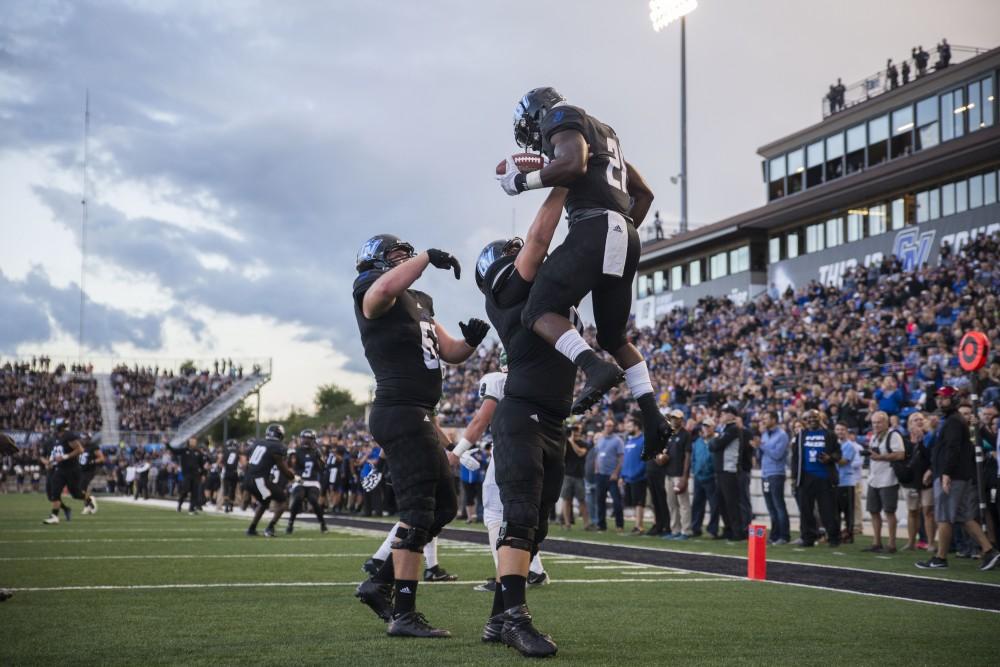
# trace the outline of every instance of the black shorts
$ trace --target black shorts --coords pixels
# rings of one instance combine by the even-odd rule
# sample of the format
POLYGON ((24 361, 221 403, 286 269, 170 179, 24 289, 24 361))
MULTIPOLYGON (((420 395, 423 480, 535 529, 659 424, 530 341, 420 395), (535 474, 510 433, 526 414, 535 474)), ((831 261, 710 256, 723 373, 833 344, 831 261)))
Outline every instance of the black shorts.
POLYGON ((56 466, 49 474, 47 480, 47 489, 48 499, 53 502, 60 500, 64 488, 66 488, 71 496, 75 498, 83 498, 83 494, 80 486, 81 479, 79 470, 68 470, 56 466))
POLYGON ((377 406, 372 408, 369 421, 370 433, 387 455, 386 461, 392 481, 399 513, 457 510, 457 499, 452 481, 453 475, 438 432, 435 428, 431 411, 417 406, 377 406))
MULTIPOLYGON (((525 504, 535 507, 538 515, 548 515, 548 510, 559 498, 564 476, 566 436, 563 420, 546 414, 529 403, 504 397, 495 410, 491 426, 494 442, 494 459, 496 480, 504 510, 504 522, 522 524, 530 518, 523 511, 525 504), (516 508, 515 515, 511 515, 511 509, 516 508)), ((537 515, 533 528, 539 528, 537 515)))
POLYGON ((226 499, 234 499, 238 480, 236 477, 227 477, 223 479, 223 494, 226 499))
POLYGON ((647 480, 643 479, 635 482, 626 482, 626 491, 625 506, 632 507, 641 505, 645 505, 645 501, 647 492, 647 480))
POLYGON ((464 482, 463 480, 462 485, 466 505, 472 505, 476 504, 481 495, 482 489, 482 482, 464 482))
POLYGON ((293 504, 298 503, 302 503, 307 499, 312 503, 318 504, 319 502, 321 491, 319 487, 305 486, 300 484, 295 486, 292 492, 291 497, 293 504))
POLYGON ((253 477, 249 486, 251 495, 260 502, 272 500, 279 502, 283 502, 287 500, 284 484, 277 484, 273 482, 271 476, 263 476, 253 477))
POLYGON ((80 484, 79 484, 81 491, 85 494, 89 492, 89 488, 97 471, 95 467, 91 469, 81 469, 80 478, 80 484))
POLYGON ((575 306, 588 294, 592 294, 594 316, 599 344, 607 351, 613 352, 626 342, 625 332, 632 301, 632 283, 639 263, 640 243, 638 233, 629 220, 615 213, 607 213, 578 221, 572 225, 566 238, 548 257, 539 269, 522 315, 522 321, 529 326, 545 313, 562 313, 575 306))

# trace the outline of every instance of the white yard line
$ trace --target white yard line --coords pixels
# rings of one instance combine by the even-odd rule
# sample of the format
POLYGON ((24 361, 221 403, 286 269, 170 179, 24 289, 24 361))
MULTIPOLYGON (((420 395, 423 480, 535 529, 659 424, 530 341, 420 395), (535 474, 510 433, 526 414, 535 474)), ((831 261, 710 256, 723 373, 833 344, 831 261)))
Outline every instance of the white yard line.
MULTIPOLYGON (((304 553, 230 554, 226 555, 212 554, 168 554, 146 555, 115 555, 81 556, 43 556, 21 557, 0 557, 0 562, 19 561, 51 561, 102 560, 127 560, 162 559, 166 560, 181 559, 220 559, 253 558, 363 558, 371 557, 371 553, 341 553, 304 553)), ((473 554, 453 554, 448 557, 461 557, 469 556, 473 554)))
MULTIPOLYGON (((90 591, 147 590, 204 589, 227 588, 286 587, 357 587, 358 581, 350 582, 235 582, 229 583, 122 585, 70 586, 10 588, 15 592, 45 592, 90 591)), ((638 583, 717 582, 723 579, 715 578, 672 580, 657 578, 616 578, 594 579, 560 579, 553 584, 638 583)), ((469 586, 472 582, 435 582, 432 586, 447 585, 460 585, 469 586)))

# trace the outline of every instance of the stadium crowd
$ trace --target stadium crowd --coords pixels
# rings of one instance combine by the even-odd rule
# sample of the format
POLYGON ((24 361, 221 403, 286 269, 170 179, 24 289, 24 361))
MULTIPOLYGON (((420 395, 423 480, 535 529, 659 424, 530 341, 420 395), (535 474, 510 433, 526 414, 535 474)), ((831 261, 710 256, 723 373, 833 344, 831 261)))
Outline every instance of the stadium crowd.
POLYGON ((238 375, 230 363, 230 373, 221 372, 217 361, 214 372, 204 369, 185 368, 176 374, 172 369, 120 365, 112 370, 111 380, 115 391, 120 427, 124 431, 154 432, 166 432, 176 429, 182 421, 210 403, 232 385, 238 376, 242 377, 242 367, 238 375))
POLYGON ((69 367, 61 363, 52 369, 49 357, 35 357, 30 361, 7 361, 0 368, 0 430, 46 431, 55 417, 66 417, 85 430, 99 430, 102 422, 92 367, 74 364, 69 367))

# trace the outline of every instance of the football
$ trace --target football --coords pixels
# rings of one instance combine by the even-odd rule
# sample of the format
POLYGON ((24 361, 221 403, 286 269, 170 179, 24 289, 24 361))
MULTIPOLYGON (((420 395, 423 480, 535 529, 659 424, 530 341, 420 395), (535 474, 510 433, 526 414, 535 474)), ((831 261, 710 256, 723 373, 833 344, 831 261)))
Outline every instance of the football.
MULTIPOLYGON (((511 156, 521 173, 527 173, 541 169, 544 165, 543 157, 538 154, 524 152, 515 154, 511 156)), ((496 173, 499 177, 506 173, 506 158, 500 161, 496 168, 496 173)))

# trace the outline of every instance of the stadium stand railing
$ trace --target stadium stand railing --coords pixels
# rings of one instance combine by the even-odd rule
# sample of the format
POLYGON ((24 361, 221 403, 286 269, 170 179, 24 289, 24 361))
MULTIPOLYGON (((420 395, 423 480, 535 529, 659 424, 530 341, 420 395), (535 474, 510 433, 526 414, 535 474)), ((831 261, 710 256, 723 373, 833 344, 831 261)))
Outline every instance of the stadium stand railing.
POLYGON ((171 446, 176 447, 186 442, 189 438, 199 436, 231 411, 247 397, 255 393, 271 379, 269 361, 265 371, 263 365, 259 372, 252 372, 240 379, 213 401, 181 423, 170 439, 171 446))

